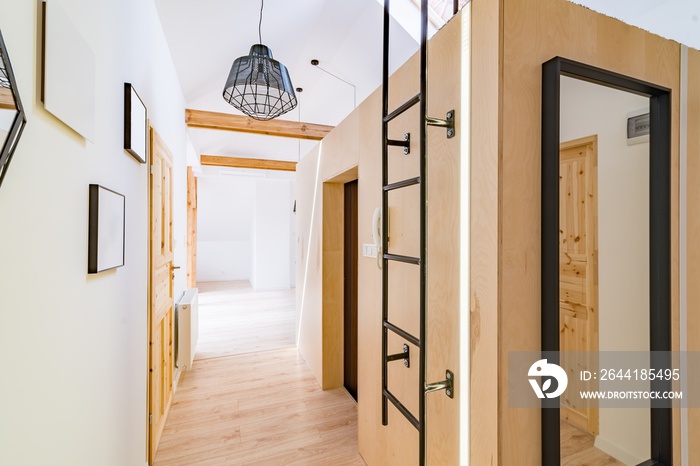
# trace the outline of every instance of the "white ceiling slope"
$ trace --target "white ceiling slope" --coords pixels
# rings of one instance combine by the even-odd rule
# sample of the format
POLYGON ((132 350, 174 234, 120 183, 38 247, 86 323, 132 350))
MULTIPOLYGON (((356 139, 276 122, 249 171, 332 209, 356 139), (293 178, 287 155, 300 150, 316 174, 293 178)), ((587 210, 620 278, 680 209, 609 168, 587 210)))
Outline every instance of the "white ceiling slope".
MULTIPOLYGON (((262 34, 262 42, 270 47, 275 57, 288 67, 294 86, 305 88, 298 96, 300 106, 281 118, 336 126, 354 109, 353 88, 310 65, 310 59, 318 59, 324 69, 356 85, 358 105, 381 84, 382 0, 265 0, 262 34)), ((222 100, 222 91, 233 60, 248 53, 250 46, 258 42, 258 23, 260 4, 259 0, 155 0, 186 100, 188 108, 239 114, 235 109, 222 100)), ((570 0, 607 15, 700 50, 700 0, 570 0)), ((209 130, 191 129, 190 135, 197 154, 219 155, 286 160, 297 160, 305 155, 315 143, 310 141, 209 130)), ((417 50, 416 31, 407 32, 398 22, 410 29, 412 0, 395 0, 396 11, 391 12, 400 20, 392 23, 391 70, 395 70, 417 50)))
MULTIPOLYGON (((381 84, 382 40, 382 6, 375 0, 265 0, 262 29, 262 42, 271 49, 275 58, 288 67, 294 87, 303 87, 304 92, 297 95, 301 105, 279 119, 334 125, 340 123, 354 108, 352 87, 330 76, 310 64, 311 59, 318 59, 322 68, 356 85, 358 104, 381 84)), ((251 45, 258 43, 258 25, 260 2, 253 0, 155 0, 188 107, 194 109, 241 114, 223 100, 222 91, 233 61, 240 56, 248 54, 251 45)), ((315 142, 230 132, 190 129, 190 136, 198 154, 218 155, 285 160, 298 160, 313 146, 315 142)), ((417 50, 417 42, 395 22, 392 36, 391 67, 394 71, 417 50)))
POLYGON ((664 37, 700 50, 700 0, 569 0, 575 3, 580 4, 599 12, 664 37))

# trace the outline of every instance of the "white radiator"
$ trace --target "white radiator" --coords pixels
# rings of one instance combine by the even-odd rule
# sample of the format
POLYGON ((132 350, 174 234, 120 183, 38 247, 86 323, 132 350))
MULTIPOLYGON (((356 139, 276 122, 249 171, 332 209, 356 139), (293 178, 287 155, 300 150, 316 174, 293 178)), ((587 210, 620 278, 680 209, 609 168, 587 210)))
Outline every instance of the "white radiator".
POLYGON ((175 321, 176 345, 175 349, 176 367, 184 370, 188 370, 192 368, 198 337, 198 288, 190 288, 184 292, 182 297, 176 306, 175 313, 175 321))

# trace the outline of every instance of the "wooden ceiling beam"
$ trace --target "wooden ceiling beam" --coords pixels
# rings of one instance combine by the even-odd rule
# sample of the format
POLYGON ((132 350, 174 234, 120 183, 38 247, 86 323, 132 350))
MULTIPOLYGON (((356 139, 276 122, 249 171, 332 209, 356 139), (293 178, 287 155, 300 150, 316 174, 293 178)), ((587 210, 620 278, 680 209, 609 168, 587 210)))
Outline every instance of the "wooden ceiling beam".
POLYGON ((261 159, 231 157, 223 156, 205 155, 201 155, 201 166, 212 166, 234 168, 289 171, 296 171, 296 166, 297 162, 281 161, 261 159))
POLYGON ((267 121, 261 121, 245 116, 199 110, 185 109, 185 121, 188 126, 194 128, 214 129, 293 138, 313 140, 321 140, 335 127, 308 123, 274 119, 267 121))

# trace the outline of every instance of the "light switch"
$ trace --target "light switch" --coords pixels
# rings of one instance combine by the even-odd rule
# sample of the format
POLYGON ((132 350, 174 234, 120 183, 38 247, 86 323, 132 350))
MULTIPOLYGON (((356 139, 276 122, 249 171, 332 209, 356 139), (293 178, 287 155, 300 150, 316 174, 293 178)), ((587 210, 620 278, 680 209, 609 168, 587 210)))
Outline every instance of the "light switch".
POLYGON ((363 245, 363 256, 366 257, 376 258, 378 253, 378 249, 377 245, 370 243, 366 243, 364 244, 363 245))

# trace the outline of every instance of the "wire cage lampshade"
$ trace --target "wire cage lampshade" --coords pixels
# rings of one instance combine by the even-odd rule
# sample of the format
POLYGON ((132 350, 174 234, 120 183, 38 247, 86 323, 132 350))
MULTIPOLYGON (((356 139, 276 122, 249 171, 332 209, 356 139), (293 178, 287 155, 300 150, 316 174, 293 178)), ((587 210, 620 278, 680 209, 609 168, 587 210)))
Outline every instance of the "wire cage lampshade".
POLYGON ((232 65, 223 93, 224 100, 245 114, 257 120, 270 120, 290 111, 297 106, 297 100, 288 70, 283 64, 273 59, 272 53, 266 45, 256 44, 251 47, 249 55, 237 58, 232 65))

